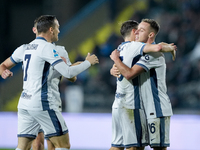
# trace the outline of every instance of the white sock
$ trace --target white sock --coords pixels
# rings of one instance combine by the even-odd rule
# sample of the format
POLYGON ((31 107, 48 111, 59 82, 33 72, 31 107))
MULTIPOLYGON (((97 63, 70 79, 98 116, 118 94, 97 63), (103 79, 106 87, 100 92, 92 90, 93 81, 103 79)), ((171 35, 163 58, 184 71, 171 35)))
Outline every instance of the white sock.
POLYGON ((22 150, 18 148, 17 148, 14 150, 22 150))
POLYGON ((55 148, 55 150, 68 150, 70 149, 64 148, 55 148))

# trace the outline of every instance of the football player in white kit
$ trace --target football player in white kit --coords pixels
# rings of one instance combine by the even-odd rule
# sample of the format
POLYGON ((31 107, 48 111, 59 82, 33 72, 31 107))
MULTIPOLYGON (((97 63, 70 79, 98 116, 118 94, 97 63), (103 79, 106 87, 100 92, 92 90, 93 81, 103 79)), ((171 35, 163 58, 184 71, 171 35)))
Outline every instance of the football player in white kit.
MULTIPOLYGON (((60 98, 59 85, 60 81, 62 77, 62 75, 56 70, 52 68, 54 67, 50 67, 50 70, 54 71, 54 75, 52 76, 56 77, 52 79, 52 86, 53 90, 52 91, 54 92, 53 95, 57 95, 56 97, 58 98, 56 102, 58 103, 57 105, 59 108, 61 112, 62 110, 62 103, 60 98)), ((43 150, 44 148, 44 134, 42 129, 40 129, 38 134, 36 138, 33 142, 32 145, 32 149, 35 150, 43 150)), ((70 66, 73 64, 70 61, 68 54, 64 47, 65 46, 62 46, 56 45, 56 50, 63 60, 68 66, 70 66)), ((51 141, 47 138, 46 138, 48 150, 55 150, 55 148, 51 141)), ((37 34, 36 35, 36 37, 38 36, 37 29, 37 18, 34 22, 33 33, 37 34)), ((67 80, 74 82, 76 81, 76 76, 73 77, 67 80)), ((72 65, 77 65, 81 63, 80 62, 77 62, 72 65)))
MULTIPOLYGON (((136 77, 140 74, 139 78, 140 92, 140 96, 143 107, 147 118, 148 128, 149 140, 150 146, 156 150, 166 150, 170 143, 169 139, 170 125, 170 116, 172 115, 172 111, 171 104, 169 98, 167 94, 166 83, 165 84, 166 78, 166 69, 165 58, 161 52, 153 53, 145 54, 147 55, 141 57, 139 61, 133 67, 127 66, 119 59, 119 53, 115 50, 111 55, 112 60, 114 61, 119 71, 126 79, 130 81, 136 77)), ((155 38, 159 30, 159 26, 155 20, 149 19, 143 19, 141 23, 140 23, 136 32, 136 40, 146 43, 154 43, 155 38)), ((172 44, 173 49, 172 53, 175 60, 175 54, 176 46, 172 44)), ((164 42, 162 47, 168 46, 164 42)))
POLYGON ((55 150, 66 150, 70 149, 70 146, 68 130, 63 117, 56 102, 57 97, 53 93, 52 85, 53 73, 50 69, 50 65, 56 70, 63 76, 67 78, 71 78, 77 75, 83 71, 87 69, 92 65, 98 63, 98 58, 94 55, 88 54, 85 61, 78 65, 74 66, 68 66, 62 59, 59 55, 56 50, 56 46, 51 43, 58 40, 59 27, 59 23, 55 16, 49 15, 45 15, 40 17, 39 18, 37 24, 38 37, 34 40, 28 44, 25 44, 16 49, 12 55, 3 62, 0 66, 0 72, 1 76, 5 79, 13 74, 9 69, 13 67, 16 63, 23 62, 23 89, 18 105, 18 145, 16 150, 27 150, 31 148, 32 141, 37 135, 40 128, 42 128, 46 137, 48 137, 55 147, 55 150))
MULTIPOLYGON (((145 126, 146 121, 143 109, 141 108, 139 90, 138 78, 131 81, 126 79, 121 75, 117 80, 117 88, 115 98, 112 108, 112 146, 109 150, 121 150, 125 148, 129 150, 139 149, 143 149, 148 143, 147 126, 145 126)), ((129 20, 123 23, 121 29, 121 33, 124 38, 125 42, 118 46, 118 50, 120 53, 119 57, 122 62, 129 67, 131 67, 139 60, 143 53, 163 51, 172 51, 173 46, 169 44, 168 47, 162 47, 161 44, 154 45, 141 43, 142 42, 134 42, 135 38, 135 32, 137 28, 137 22, 129 20)))

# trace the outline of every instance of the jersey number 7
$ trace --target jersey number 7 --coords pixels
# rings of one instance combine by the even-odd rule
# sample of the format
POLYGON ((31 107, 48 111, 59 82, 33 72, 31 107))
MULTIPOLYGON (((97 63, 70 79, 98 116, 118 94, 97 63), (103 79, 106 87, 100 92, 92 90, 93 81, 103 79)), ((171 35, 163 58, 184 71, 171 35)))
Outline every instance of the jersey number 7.
POLYGON ((31 58, 31 54, 27 54, 25 55, 24 61, 26 61, 26 65, 24 65, 24 70, 25 72, 24 72, 24 81, 27 81, 27 71, 29 66, 29 63, 31 58), (27 61, 26 60, 27 60, 27 61))

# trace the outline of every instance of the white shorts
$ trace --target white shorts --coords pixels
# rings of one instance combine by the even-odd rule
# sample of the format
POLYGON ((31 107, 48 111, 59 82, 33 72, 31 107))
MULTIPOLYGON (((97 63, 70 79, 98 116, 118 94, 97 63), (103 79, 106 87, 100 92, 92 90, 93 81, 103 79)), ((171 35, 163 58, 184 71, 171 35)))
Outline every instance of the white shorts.
POLYGON ((150 142, 150 146, 153 147, 169 147, 170 145, 169 132, 170 134, 170 116, 166 117, 165 117, 150 119, 148 119, 148 129, 150 142))
POLYGON ((112 147, 127 147, 125 148, 134 147, 142 147, 148 145, 148 137, 147 130, 146 119, 143 110, 135 109, 127 109, 123 107, 124 108, 113 108, 112 111, 112 147))
POLYGON ((43 129, 45 136, 46 137, 59 136, 68 133, 68 129, 66 125, 65 121, 60 111, 49 110, 43 111, 33 111, 21 109, 18 109, 18 137, 23 137, 36 138, 37 135, 40 129, 43 129))

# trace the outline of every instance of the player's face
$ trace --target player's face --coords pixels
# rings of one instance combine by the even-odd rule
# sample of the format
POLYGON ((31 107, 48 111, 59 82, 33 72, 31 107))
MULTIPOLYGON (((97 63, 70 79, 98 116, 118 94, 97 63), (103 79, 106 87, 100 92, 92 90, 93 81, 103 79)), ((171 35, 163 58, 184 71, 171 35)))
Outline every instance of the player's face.
POLYGON ((145 22, 141 22, 138 26, 138 31, 137 29, 135 33, 136 35, 136 41, 141 42, 142 42, 146 43, 148 40, 148 39, 150 32, 150 25, 149 24, 145 22))
POLYGON ((53 30, 52 42, 54 42, 58 41, 58 35, 60 32, 59 28, 59 24, 58 20, 55 20, 55 28, 53 30))

